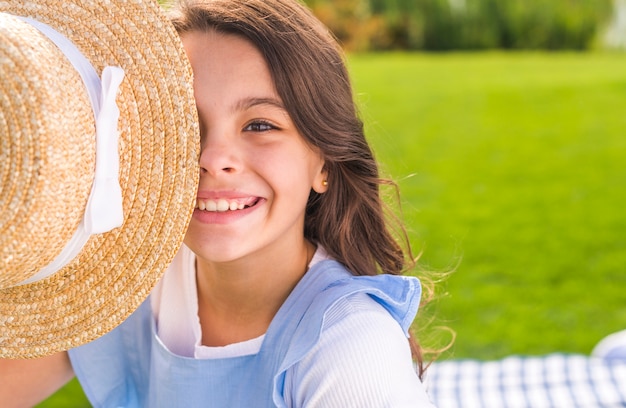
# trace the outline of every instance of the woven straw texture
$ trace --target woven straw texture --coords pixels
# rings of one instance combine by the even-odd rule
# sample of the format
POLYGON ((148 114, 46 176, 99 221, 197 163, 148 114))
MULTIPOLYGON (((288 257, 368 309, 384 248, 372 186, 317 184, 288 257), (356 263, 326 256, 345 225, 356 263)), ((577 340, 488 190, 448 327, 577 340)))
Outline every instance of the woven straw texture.
POLYGON ((33 275, 41 266, 49 263, 57 256, 80 222, 88 197, 94 170, 95 148, 93 141, 93 115, 87 93, 80 77, 58 48, 42 37, 36 29, 7 14, 0 14, 0 54, 3 62, 0 66, 0 78, 19 78, 14 81, 3 80, 0 85, 2 95, 0 115, 3 135, 0 149, 3 166, 1 176, 2 194, 0 198, 0 224, 3 228, 0 237, 0 249, 3 261, 0 287, 10 287, 33 275), (69 116, 65 102, 71 101, 73 108, 69 116), (49 225, 50 214, 60 221, 49 225))
POLYGON ((149 0, 88 1, 28 0, 0 1, 0 12, 29 17, 53 27, 73 42, 100 74, 105 65, 121 66, 126 73, 117 98, 120 114, 119 128, 120 182, 123 198, 124 224, 108 233, 92 236, 78 256, 57 273, 41 281, 20 286, 13 286, 49 263, 61 251, 81 220, 93 178, 94 158, 94 118, 82 81, 59 51, 37 41, 48 41, 30 27, 9 18, 0 18, 0 78, 1 105, 0 120, 0 255, 0 358, 29 358, 47 355, 84 344, 112 330, 134 311, 147 297, 180 246, 194 206, 197 186, 199 133, 192 86, 192 74, 179 38, 157 3, 149 0), (25 39, 21 44, 6 43, 6 36, 25 39), (59 89, 57 83, 70 84, 59 89))

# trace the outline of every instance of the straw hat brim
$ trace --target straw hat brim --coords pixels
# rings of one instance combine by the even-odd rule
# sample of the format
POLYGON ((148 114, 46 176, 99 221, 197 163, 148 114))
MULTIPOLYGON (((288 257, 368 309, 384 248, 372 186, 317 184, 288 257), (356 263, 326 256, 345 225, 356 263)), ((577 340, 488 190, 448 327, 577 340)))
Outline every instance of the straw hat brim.
POLYGON ((152 0, 70 1, 48 0, 0 0, 0 12, 29 17, 51 26, 73 42, 99 72, 106 66, 118 66, 126 71, 117 100, 120 111, 119 129, 120 181, 123 199, 124 221, 122 226, 106 233, 92 236, 78 256, 54 275, 37 282, 0 290, 0 358, 29 358, 43 356, 82 345, 107 333, 127 318, 146 298, 179 249, 194 207, 197 187, 199 135, 197 115, 193 97, 192 73, 179 37, 158 4, 152 0))

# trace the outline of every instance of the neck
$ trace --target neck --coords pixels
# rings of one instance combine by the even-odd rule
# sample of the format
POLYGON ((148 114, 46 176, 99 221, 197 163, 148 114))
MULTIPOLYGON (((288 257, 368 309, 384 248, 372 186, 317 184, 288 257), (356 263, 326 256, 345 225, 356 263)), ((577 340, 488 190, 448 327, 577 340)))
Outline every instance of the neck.
POLYGON ((251 339, 264 334, 276 313, 305 273, 315 250, 314 246, 304 239, 298 250, 283 251, 278 248, 275 254, 264 254, 262 258, 250 256, 245 259, 225 264, 213 264, 197 259, 197 279, 199 306, 199 316, 202 329, 202 344, 210 346, 222 346, 251 339), (278 264, 277 259, 282 260, 278 264))

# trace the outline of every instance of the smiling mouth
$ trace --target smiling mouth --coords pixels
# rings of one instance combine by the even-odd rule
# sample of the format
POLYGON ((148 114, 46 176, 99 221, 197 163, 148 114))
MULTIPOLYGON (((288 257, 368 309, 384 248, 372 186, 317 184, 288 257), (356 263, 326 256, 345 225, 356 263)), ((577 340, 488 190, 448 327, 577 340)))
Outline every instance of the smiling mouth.
POLYGON ((254 206, 258 202, 259 198, 249 198, 251 199, 239 200, 217 199, 216 200, 210 199, 197 199, 195 208, 204 211, 213 212, 217 212, 236 211, 245 209, 254 206))

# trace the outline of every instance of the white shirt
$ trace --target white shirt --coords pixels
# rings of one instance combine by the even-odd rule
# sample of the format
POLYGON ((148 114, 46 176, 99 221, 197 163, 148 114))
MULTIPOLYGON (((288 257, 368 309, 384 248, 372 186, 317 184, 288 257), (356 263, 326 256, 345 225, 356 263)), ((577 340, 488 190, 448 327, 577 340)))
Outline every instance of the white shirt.
MULTIPOLYGON (((385 309, 365 294, 358 294, 340 301, 329 311, 318 343, 304 359, 287 371, 285 382, 285 397, 292 407, 395 407, 433 407, 413 367, 408 342, 401 328, 385 309)), ((198 314, 198 303, 195 272, 195 255, 184 244, 152 294, 151 301, 157 324, 157 333, 162 342, 171 352, 183 356, 198 358, 218 358, 239 356, 258 353, 264 336, 250 340, 221 347, 209 347, 201 345, 201 330, 198 314)), ((329 257, 323 248, 318 247, 309 267, 329 257)))
MULTIPOLYGON (((151 298, 151 305, 157 324, 157 334, 165 346, 173 353, 182 356, 201 359, 206 358, 224 358, 255 354, 260 350, 264 335, 253 339, 220 347, 209 347, 201 344, 202 334, 198 313, 198 301, 196 281, 195 254, 183 244, 164 276, 154 289, 151 298)), ((309 269, 318 262, 329 258, 324 248, 318 248, 309 265, 309 269)))

